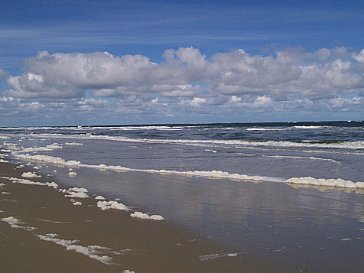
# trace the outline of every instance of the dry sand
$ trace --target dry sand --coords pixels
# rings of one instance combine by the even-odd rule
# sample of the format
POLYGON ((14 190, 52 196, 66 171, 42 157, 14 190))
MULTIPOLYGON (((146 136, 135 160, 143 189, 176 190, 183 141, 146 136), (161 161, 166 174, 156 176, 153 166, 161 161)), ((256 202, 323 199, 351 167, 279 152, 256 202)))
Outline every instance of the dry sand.
MULTIPOLYGON (((246 254, 226 255, 226 250, 219 245, 190 231, 173 226, 166 221, 156 221, 136 219, 129 216, 131 212, 112 210, 103 211, 97 208, 95 199, 91 198, 75 200, 82 202, 81 206, 76 206, 58 190, 45 186, 15 184, 5 178, 0 178, 0 183, 4 184, 0 189, 0 228, 0 266, 1 272, 8 273, 77 272, 98 273, 103 272, 168 273, 197 272, 201 273, 226 272, 272 272, 271 266, 263 261, 258 261, 246 254), (8 223, 15 219, 19 219, 22 223, 13 223, 13 227, 8 223), (42 241, 39 236, 45 236, 42 241)), ((9 163, 0 163, 0 177, 14 177, 21 178, 22 173, 33 170, 24 168, 20 169, 9 163)), ((29 178, 34 181, 45 182, 52 182, 49 177, 29 178)))

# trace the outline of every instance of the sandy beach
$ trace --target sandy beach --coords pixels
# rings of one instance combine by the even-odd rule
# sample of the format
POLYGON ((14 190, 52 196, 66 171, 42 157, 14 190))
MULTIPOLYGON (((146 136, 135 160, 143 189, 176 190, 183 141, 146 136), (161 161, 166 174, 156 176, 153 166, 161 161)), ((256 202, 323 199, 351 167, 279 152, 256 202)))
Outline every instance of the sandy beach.
MULTIPOLYGON (((161 272, 171 273, 178 272, 272 272, 272 267, 266 263, 262 263, 246 255, 240 255, 236 253, 226 253, 224 248, 202 237, 198 234, 172 226, 166 221, 143 220, 130 217, 128 212, 112 209, 103 211, 97 208, 95 198, 73 198, 74 202, 82 202, 75 205, 57 189, 42 185, 27 185, 13 182, 18 180, 9 181, 10 177, 21 179, 24 172, 31 171, 3 161, 0 165, 0 181, 1 185, 0 204, 0 267, 3 272, 25 272, 29 273, 56 272, 144 272, 148 273, 161 272)), ((24 181, 35 181, 41 183, 54 182, 48 178, 39 177, 26 179, 24 181)))

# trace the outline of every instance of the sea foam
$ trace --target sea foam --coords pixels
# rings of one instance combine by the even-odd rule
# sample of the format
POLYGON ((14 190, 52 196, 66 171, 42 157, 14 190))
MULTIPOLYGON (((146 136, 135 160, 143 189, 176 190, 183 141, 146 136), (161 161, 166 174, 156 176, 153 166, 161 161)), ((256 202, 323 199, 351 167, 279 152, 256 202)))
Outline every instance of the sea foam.
POLYGON ((213 260, 219 258, 228 257, 233 258, 231 257, 236 257, 240 254, 238 253, 222 253, 220 254, 211 254, 203 255, 199 256, 199 259, 202 261, 208 261, 213 260))
POLYGON ((73 251, 79 253, 104 264, 111 264, 112 258, 101 253, 105 250, 110 250, 107 248, 95 245, 93 246, 83 246, 78 244, 74 244, 80 242, 77 240, 70 240, 62 239, 58 238, 58 235, 53 233, 48 233, 44 235, 37 235, 40 240, 51 242, 64 247, 69 251, 73 251))
POLYGON ((25 154, 15 153, 14 156, 18 159, 28 161, 32 161, 42 163, 48 163, 56 166, 67 167, 77 167, 81 164, 80 163, 79 161, 71 160, 67 161, 59 157, 55 157, 46 155, 35 155, 25 154))
POLYGON ((84 188, 72 187, 73 188, 65 189, 61 189, 60 192, 65 194, 65 197, 72 198, 87 198, 90 196, 86 193, 88 193, 88 190, 84 188))
POLYGON ((24 172, 21 176, 24 178, 37 178, 42 177, 33 172, 24 172))
POLYGON ((336 179, 326 179, 310 177, 294 177, 287 180, 285 181, 289 184, 297 184, 306 185, 317 186, 330 187, 345 188, 349 188, 364 189, 364 182, 354 182, 349 180, 345 180, 340 178, 336 179))
POLYGON ((102 210, 116 209, 117 210, 129 211, 129 208, 123 204, 116 201, 98 201, 97 203, 97 207, 98 207, 102 210))
POLYGON ((33 147, 25 148, 19 151, 22 153, 36 152, 53 151, 57 149, 62 149, 62 147, 61 145, 57 143, 52 143, 54 144, 50 144, 43 147, 33 147))
POLYGON ((165 218, 160 215, 148 215, 148 214, 136 211, 137 212, 135 212, 129 215, 132 216, 130 217, 137 218, 145 220, 153 220, 158 221, 165 220, 163 219, 165 218))
POLYGON ((57 184, 54 182, 37 182, 26 179, 21 179, 13 177, 2 177, 0 178, 6 179, 10 181, 15 184, 35 185, 38 186, 46 186, 54 188, 58 188, 58 184, 57 184))
POLYGON ((12 228, 21 229, 28 231, 32 231, 37 229, 38 228, 27 226, 26 227, 25 223, 16 218, 12 216, 11 216, 0 219, 3 220, 1 221, 8 223, 12 228))

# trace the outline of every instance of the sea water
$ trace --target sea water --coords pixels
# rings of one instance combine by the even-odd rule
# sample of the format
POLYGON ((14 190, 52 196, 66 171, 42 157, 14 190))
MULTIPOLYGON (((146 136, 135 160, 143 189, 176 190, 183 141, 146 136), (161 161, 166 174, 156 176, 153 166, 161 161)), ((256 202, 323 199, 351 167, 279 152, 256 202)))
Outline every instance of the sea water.
POLYGON ((86 187, 92 193, 119 199, 124 203, 154 214, 159 214, 169 221, 197 231, 205 236, 218 241, 240 254, 250 253, 281 263, 285 269, 295 272, 302 270, 313 272, 362 272, 364 263, 361 258, 364 254, 364 122, 316 122, 308 123, 207 124, 185 125, 99 126, 0 128, 0 137, 3 150, 10 152, 12 160, 38 167, 44 173, 52 174, 65 185, 86 187))

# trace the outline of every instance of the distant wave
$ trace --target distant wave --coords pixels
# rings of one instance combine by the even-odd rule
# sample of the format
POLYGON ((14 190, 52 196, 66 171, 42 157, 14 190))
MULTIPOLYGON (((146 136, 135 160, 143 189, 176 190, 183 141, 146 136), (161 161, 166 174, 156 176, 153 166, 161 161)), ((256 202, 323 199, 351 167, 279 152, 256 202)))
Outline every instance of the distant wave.
POLYGON ((325 126, 309 125, 304 125, 300 126, 294 126, 294 128, 299 129, 317 129, 328 128, 332 128, 332 126, 325 126))
POLYGON ((116 136, 83 134, 75 135, 53 134, 38 134, 36 135, 31 135, 34 137, 43 137, 54 138, 75 139, 100 140, 105 140, 125 142, 153 143, 166 144, 173 144, 196 145, 200 146, 215 145, 230 145, 242 147, 273 147, 288 148, 292 147, 297 148, 312 148, 335 149, 364 149, 364 141, 350 141, 331 143, 303 142, 281 141, 256 141, 234 140, 199 140, 177 139, 162 139, 140 138, 132 138, 120 136, 116 136))
POLYGON ((295 156, 277 155, 262 155, 263 157, 274 158, 278 158, 295 159, 312 160, 324 161, 331 162, 336 164, 341 165, 342 163, 336 160, 327 158, 314 157, 310 156, 309 157, 299 156, 295 156))
POLYGON ((289 128, 246 128, 246 131, 285 131, 291 129, 289 128))

